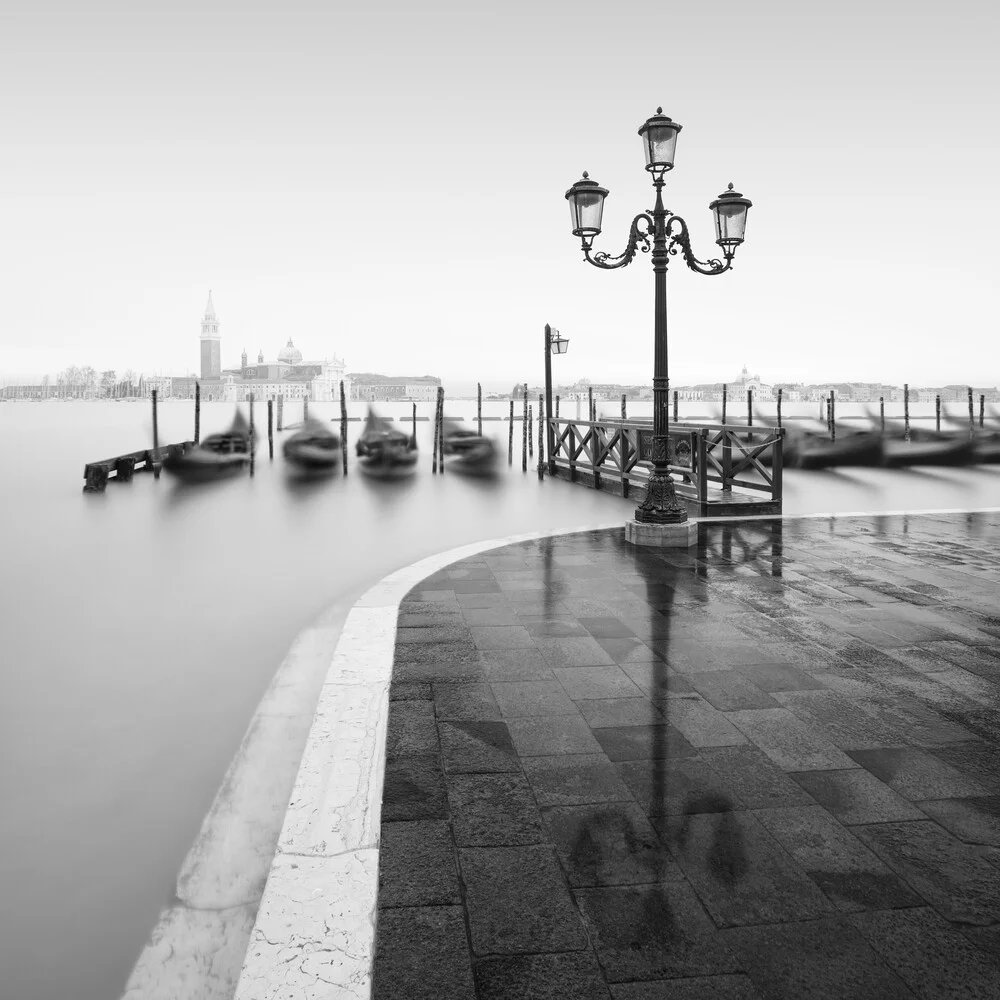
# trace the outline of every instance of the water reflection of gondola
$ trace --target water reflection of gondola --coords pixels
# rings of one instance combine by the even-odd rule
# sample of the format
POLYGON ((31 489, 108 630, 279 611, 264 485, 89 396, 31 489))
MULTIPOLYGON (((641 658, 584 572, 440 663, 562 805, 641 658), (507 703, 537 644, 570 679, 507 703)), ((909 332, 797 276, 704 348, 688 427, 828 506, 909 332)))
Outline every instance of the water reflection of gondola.
POLYGON ((237 410, 232 424, 227 431, 207 436, 197 445, 183 452, 178 451, 170 454, 163 461, 163 469, 183 482, 198 483, 223 478, 240 472, 249 464, 255 444, 255 436, 241 412, 237 410))
POLYGON ((340 459, 340 437, 324 423, 315 419, 309 419, 300 430, 285 440, 283 444, 283 453, 286 460, 299 474, 312 475, 328 474, 336 471, 340 459))
POLYGON ((496 448, 492 439, 462 427, 456 421, 445 418, 443 422, 442 433, 443 444, 442 449, 444 455, 454 456, 448 467, 454 471, 470 475, 486 476, 492 475, 495 470, 496 448))
POLYGON ((360 467, 365 474, 378 478, 397 478, 411 474, 418 460, 418 452, 415 438, 397 429, 369 407, 365 426, 356 444, 360 467))

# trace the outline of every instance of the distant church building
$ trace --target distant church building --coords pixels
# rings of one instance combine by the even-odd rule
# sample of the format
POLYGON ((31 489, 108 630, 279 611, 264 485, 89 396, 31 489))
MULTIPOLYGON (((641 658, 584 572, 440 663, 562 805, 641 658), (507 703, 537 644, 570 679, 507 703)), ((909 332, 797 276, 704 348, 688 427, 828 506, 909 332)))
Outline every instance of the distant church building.
POLYGON ((204 319, 201 325, 201 391, 203 399, 247 402, 252 393, 255 400, 260 401, 281 396, 287 399, 309 399, 315 401, 331 401, 340 399, 340 384, 344 383, 345 397, 350 398, 350 383, 343 360, 335 357, 307 363, 303 361, 303 356, 290 337, 285 347, 280 350, 275 363, 265 363, 263 350, 259 350, 256 365, 249 364, 247 350, 243 349, 239 368, 221 369, 221 341, 218 322, 210 291, 204 319))

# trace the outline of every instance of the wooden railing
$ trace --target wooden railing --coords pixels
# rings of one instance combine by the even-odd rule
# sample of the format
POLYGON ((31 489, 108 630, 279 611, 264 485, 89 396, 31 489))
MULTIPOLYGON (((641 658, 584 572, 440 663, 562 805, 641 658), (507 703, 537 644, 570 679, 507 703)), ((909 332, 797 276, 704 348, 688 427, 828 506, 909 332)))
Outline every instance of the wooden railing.
MULTIPOLYGON (((762 501, 780 503, 782 492, 782 457, 783 429, 765 426, 680 423, 669 426, 670 469, 679 494, 703 504, 710 504, 719 494, 732 495, 734 488, 762 501)), ((621 487, 621 495, 628 496, 632 485, 643 485, 650 471, 653 432, 651 422, 635 420, 588 421, 553 417, 550 422, 554 445, 552 456, 557 474, 575 481, 583 474, 592 478, 595 488, 621 487)))

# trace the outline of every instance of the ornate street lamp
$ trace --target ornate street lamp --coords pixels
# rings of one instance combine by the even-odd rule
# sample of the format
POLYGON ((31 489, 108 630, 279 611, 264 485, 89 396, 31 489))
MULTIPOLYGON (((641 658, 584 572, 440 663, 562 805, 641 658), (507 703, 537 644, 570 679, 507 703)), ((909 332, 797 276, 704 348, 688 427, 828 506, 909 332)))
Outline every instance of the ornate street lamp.
MULTIPOLYGON (((561 337, 558 330, 554 330, 550 325, 546 323, 544 331, 546 418, 546 443, 548 451, 548 468, 550 474, 555 474, 554 443, 554 435, 551 423, 552 417, 552 389, 551 354, 565 354, 568 348, 569 340, 561 337)), ((539 470, 542 469, 540 456, 539 470)))
POLYGON ((725 259, 698 260, 692 253, 686 221, 663 207, 662 192, 665 173, 673 168, 677 138, 681 126, 662 114, 662 107, 638 129, 643 140, 647 170, 651 173, 656 196, 655 206, 650 213, 641 213, 633 219, 626 250, 615 257, 604 252, 591 253, 594 238, 600 234, 604 200, 610 192, 589 178, 587 173, 566 192, 571 214, 573 235, 580 237, 585 260, 601 269, 615 269, 630 264, 639 250, 651 254, 654 273, 654 346, 652 467, 645 496, 635 513, 635 521, 650 524, 680 524, 688 520, 686 506, 678 499, 669 470, 669 391, 666 302, 666 272, 670 257, 680 252, 688 268, 704 275, 720 275, 731 268, 736 248, 743 242, 747 212, 752 203, 730 187, 710 204, 716 227, 717 242, 725 259))

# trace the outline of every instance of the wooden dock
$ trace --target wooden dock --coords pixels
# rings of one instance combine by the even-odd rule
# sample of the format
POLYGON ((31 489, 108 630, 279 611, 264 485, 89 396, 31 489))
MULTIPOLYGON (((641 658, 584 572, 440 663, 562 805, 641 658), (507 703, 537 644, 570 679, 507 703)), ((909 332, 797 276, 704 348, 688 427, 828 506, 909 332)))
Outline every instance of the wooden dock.
POLYGON ((154 449, 146 449, 104 460, 86 464, 84 471, 84 492, 103 492, 109 481, 130 482, 135 472, 154 472, 167 456, 180 452, 182 453, 194 446, 192 441, 179 442, 154 449))
MULTIPOLYGON (((685 502, 692 517, 718 517, 781 514, 783 428, 716 424, 670 423, 670 470, 678 497, 685 502)), ((621 420, 586 421, 553 417, 550 423, 554 447, 545 471, 554 476, 626 497, 644 488, 651 466, 652 422, 621 420)))

